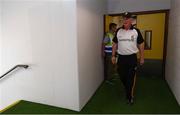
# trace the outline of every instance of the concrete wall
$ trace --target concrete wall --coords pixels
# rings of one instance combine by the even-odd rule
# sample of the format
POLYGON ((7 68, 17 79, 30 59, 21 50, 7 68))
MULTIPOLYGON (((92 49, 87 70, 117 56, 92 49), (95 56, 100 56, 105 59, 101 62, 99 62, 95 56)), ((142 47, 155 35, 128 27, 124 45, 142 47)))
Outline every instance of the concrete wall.
POLYGON ((117 13, 121 13, 127 11, 131 12, 146 11, 156 10, 165 9, 170 9, 170 1, 172 0, 108 0, 108 13, 110 14, 117 13))
POLYGON ((106 4, 104 0, 77 0, 77 17, 78 37, 78 54, 79 84, 79 88, 80 102, 81 108, 82 108, 95 92, 103 80, 103 73, 101 53, 101 46, 103 35, 103 15, 105 11, 106 4))
POLYGON ((179 103, 180 105, 180 82, 179 84, 180 78, 180 73, 179 69, 180 67, 180 60, 179 62, 180 56, 180 44, 179 46, 180 40, 180 21, 179 23, 180 17, 180 11, 179 13, 180 7, 180 0, 171 0, 171 6, 169 22, 169 31, 167 51, 167 55, 166 70, 166 79, 177 100, 179 103))
POLYGON ((1 109, 14 102, 20 99, 22 99, 46 104, 75 110, 79 110, 79 93, 77 59, 77 40, 76 1, 74 0, 3 0, 2 7, 3 5, 2 18, 2 23, 0 24, 2 27, 2 36, 0 40, 2 46, 0 46, 2 50, 2 69, 3 73, 17 64, 29 64, 30 68, 26 70, 22 69, 18 69, 4 79, 0 81, 1 96, 0 101, 0 107, 1 109))

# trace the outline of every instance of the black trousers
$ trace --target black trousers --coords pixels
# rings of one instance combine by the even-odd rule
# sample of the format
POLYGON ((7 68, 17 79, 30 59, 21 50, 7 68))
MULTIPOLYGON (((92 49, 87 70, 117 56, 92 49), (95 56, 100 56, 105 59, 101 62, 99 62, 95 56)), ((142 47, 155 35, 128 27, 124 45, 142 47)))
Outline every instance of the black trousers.
POLYGON ((133 96, 134 89, 135 83, 135 79, 136 79, 135 77, 137 65, 137 58, 136 54, 131 54, 133 55, 119 55, 118 60, 118 72, 120 76, 122 82, 126 91, 126 95, 127 99, 131 99, 133 96))

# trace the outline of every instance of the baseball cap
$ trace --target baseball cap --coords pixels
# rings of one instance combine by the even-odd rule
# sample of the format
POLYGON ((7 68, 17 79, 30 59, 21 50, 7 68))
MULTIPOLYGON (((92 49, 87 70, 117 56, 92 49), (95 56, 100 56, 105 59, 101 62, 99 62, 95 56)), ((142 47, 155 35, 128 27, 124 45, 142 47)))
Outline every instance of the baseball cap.
POLYGON ((132 13, 128 12, 124 12, 122 16, 125 18, 133 18, 133 17, 132 13))

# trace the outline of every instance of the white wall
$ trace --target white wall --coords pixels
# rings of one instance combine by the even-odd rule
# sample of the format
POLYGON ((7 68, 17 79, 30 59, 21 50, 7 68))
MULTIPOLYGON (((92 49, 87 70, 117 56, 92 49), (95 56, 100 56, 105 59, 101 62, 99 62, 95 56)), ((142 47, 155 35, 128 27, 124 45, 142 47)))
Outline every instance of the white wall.
POLYGON ((167 51, 166 74, 166 79, 177 100, 180 105, 180 82, 179 84, 180 78, 180 70, 179 72, 180 64, 179 60, 180 58, 180 44, 179 46, 180 40, 180 21, 179 23, 180 17, 180 11, 179 13, 180 7, 180 0, 171 0, 171 6, 169 22, 169 31, 167 51))
MULTIPOLYGON (((2 68, 2 40, 1 42, 2 38, 2 1, 0 0, 0 68, 2 68)), ((2 91, 0 87, 0 89, 0 100, 1 98, 2 91)), ((1 71, 2 73, 2 69, 0 69, 0 75, 2 74, 1 71)))
POLYGON ((0 101, 0 107, 1 109, 17 100, 22 99, 56 106, 61 107, 67 108, 75 110, 79 110, 79 96, 77 58, 77 45, 76 4, 76 0, 3 0, 3 11, 1 15, 2 17, 2 35, 1 39, 2 49, 2 71, 5 72, 12 67, 17 64, 29 64, 30 68, 26 70, 20 69, 7 76, 6 78, 0 81, 1 96, 0 101))
MULTIPOLYGON (((2 68, 2 40, 1 42, 2 38, 2 1, 0 0, 0 67, 1 69, 2 68)), ((0 69, 0 75, 1 75, 2 70, 0 69)))
POLYGON ((80 108, 82 108, 94 93, 101 83, 103 79, 103 70, 102 66, 101 49, 101 43, 103 36, 103 15, 105 12, 106 2, 103 0, 77 0, 77 17, 78 37, 78 58, 79 78, 79 86, 80 104, 80 108))
POLYGON ((101 54, 101 43, 103 36, 103 14, 105 14, 106 6, 106 2, 103 0, 99 1, 95 0, 29 0, 3 0, 2 18, 2 36, 0 40, 2 41, 2 71, 5 72, 10 68, 17 64, 29 64, 30 68, 26 70, 20 69, 9 75, 4 79, 0 81, 1 98, 0 99, 0 107, 2 108, 20 99, 47 104, 79 111, 88 101, 95 92, 103 80, 103 70, 101 54))
POLYGON ((166 9, 170 9, 170 1, 172 0, 108 0, 108 12, 109 14, 118 13, 127 12, 125 11, 131 12, 146 11, 157 10, 166 9))

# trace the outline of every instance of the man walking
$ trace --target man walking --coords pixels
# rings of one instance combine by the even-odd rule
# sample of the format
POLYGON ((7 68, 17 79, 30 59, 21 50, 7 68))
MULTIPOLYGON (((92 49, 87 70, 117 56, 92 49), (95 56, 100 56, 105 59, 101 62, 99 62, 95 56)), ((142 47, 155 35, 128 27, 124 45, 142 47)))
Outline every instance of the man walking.
POLYGON ((117 50, 118 56, 118 63, 117 61, 118 68, 118 72, 120 76, 122 82, 124 86, 126 93, 126 97, 128 101, 129 104, 133 104, 134 100, 133 102, 134 95, 133 94, 134 90, 135 82, 136 77, 135 77, 137 66, 137 56, 136 54, 139 50, 140 58, 140 65, 143 65, 144 63, 144 41, 140 32, 137 28, 133 27, 132 22, 132 14, 128 12, 125 12, 123 15, 123 26, 117 30, 115 36, 113 40, 112 55, 112 63, 115 64, 116 62, 115 53, 117 50))

